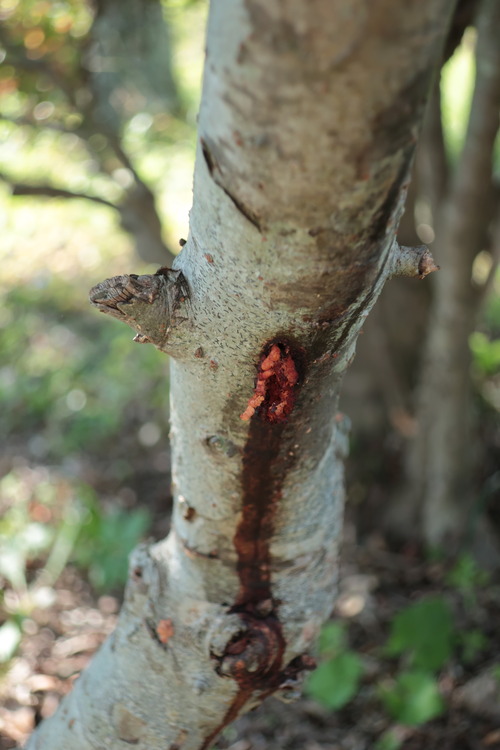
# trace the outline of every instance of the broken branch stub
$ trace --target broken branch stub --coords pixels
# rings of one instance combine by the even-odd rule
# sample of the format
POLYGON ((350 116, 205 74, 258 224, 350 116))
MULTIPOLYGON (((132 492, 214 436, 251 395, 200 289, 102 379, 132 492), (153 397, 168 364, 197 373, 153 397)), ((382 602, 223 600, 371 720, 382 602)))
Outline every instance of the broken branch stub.
POLYGON ((426 245, 412 247, 399 245, 395 240, 395 251, 393 257, 393 264, 391 277, 400 277, 402 276, 423 279, 432 272, 439 270, 439 266, 436 264, 430 251, 426 245))
POLYGON ((189 287, 181 271, 161 267, 155 274, 140 275, 129 274, 112 277, 101 282, 91 289, 89 295, 90 302, 102 312, 118 319, 130 326, 136 333, 134 340, 139 343, 151 343, 164 352, 171 353, 175 346, 173 335, 180 324, 188 319, 181 309, 189 302, 189 287))

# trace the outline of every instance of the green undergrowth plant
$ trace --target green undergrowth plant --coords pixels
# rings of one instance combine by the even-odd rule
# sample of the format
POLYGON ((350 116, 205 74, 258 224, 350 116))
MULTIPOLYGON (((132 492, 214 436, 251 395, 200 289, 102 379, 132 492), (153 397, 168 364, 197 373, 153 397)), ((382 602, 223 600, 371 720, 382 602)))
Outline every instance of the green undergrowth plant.
POLYGON ((123 585, 127 575, 127 557, 146 532, 150 524, 150 517, 146 509, 123 510, 111 505, 108 509, 98 503, 94 491, 86 484, 74 486, 66 479, 42 468, 30 469, 23 467, 8 474, 0 480, 0 665, 8 663, 16 651, 22 637, 25 620, 31 617, 35 609, 42 609, 53 605, 55 598, 54 586, 66 565, 71 562, 81 568, 98 592, 110 592, 123 585))
POLYGON ((445 706, 439 690, 437 674, 452 657, 455 639, 455 632, 452 613, 447 601, 442 596, 435 596, 410 605, 396 615, 391 624, 389 637, 384 650, 387 657, 400 659, 400 669, 393 678, 383 680, 378 686, 378 694, 388 714, 402 724, 417 725, 424 723, 443 713, 445 706))
POLYGON ((401 733, 397 731, 397 728, 391 728, 383 733, 374 744, 374 750, 399 750, 402 744, 403 740, 401 733))
POLYGON ((306 684, 307 693, 329 709, 340 709, 350 701, 357 693, 363 672, 362 662, 360 656, 348 647, 346 625, 341 622, 329 622, 323 627, 319 640, 319 650, 322 663, 311 674, 306 684))
POLYGON ((112 487, 120 485, 132 469, 118 450, 123 433, 140 449, 140 427, 151 420, 158 435, 167 433, 167 407, 168 389, 165 385, 165 364, 154 348, 132 345, 130 333, 95 314, 88 306, 86 291, 94 282, 80 274, 73 283, 42 272, 18 287, 0 288, 2 303, 0 320, 0 443, 5 446, 4 463, 8 470, 0 481, 0 663, 8 663, 20 643, 25 622, 36 609, 51 606, 55 600, 54 585, 68 562, 77 565, 99 593, 119 589, 127 577, 127 555, 149 528, 150 516, 146 509, 122 508, 112 489, 106 501, 99 503, 91 486, 79 477, 79 455, 99 478, 104 472, 112 487), (99 464, 105 452, 109 459, 105 468, 99 464))
POLYGON ((126 510, 115 506, 104 512, 93 491, 86 486, 84 503, 85 519, 80 528, 71 557, 72 561, 86 572, 90 582, 98 592, 109 591, 123 586, 126 580, 128 555, 148 530, 151 520, 149 512, 144 508, 126 510))
POLYGON ((453 652, 454 638, 454 629, 453 618, 450 606, 442 596, 433 596, 409 605, 395 616, 390 627, 390 634, 385 649, 386 655, 390 657, 399 657, 404 656, 406 663, 414 669, 429 672, 434 672, 438 670, 450 659, 453 652))
POLYGON ((2 413, 0 439, 7 444, 16 439, 26 440, 37 458, 55 462, 78 451, 97 452, 124 431, 128 419, 138 421, 143 417, 141 404, 146 403, 150 409, 155 408, 167 433, 165 364, 153 347, 132 346, 130 334, 87 309, 86 294, 82 293, 75 305, 75 295, 62 284, 53 281, 43 288, 34 286, 12 289, 4 295, 0 321, 0 406, 2 413))
POLYGON ((445 580, 448 585, 458 591, 462 598, 465 606, 470 610, 474 610, 477 606, 477 591, 487 586, 490 580, 490 574, 480 567, 472 555, 468 553, 463 553, 454 566, 447 575, 445 580))
MULTIPOLYGON (((464 612, 466 621, 474 620, 474 610, 477 606, 476 592, 488 583, 488 576, 469 555, 463 555, 444 578, 448 588, 445 592, 423 598, 410 604, 394 615, 389 624, 388 636, 382 649, 378 653, 380 672, 387 675, 377 681, 368 688, 387 715, 396 725, 384 732, 375 744, 376 750, 398 750, 405 735, 401 728, 421 725, 443 714, 447 708, 440 689, 440 675, 454 663, 472 664, 489 643, 481 629, 461 627, 456 621, 456 609, 464 612)), ((364 678, 362 657, 348 646, 347 624, 337 621, 326 625, 321 634, 319 642, 320 664, 307 680, 306 689, 308 694, 329 709, 341 709, 355 697, 364 678)), ((365 681, 373 683, 373 679, 366 676, 365 681)))

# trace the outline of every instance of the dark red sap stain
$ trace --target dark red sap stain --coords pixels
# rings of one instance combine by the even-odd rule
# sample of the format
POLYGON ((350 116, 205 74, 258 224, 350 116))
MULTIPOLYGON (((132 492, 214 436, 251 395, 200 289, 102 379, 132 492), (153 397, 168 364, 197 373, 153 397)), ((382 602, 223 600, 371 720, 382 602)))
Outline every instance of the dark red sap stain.
POLYGON ((220 724, 208 735, 198 750, 209 750, 212 746, 214 741, 223 729, 234 721, 249 698, 251 693, 240 689, 220 724))
POLYGON ((257 603, 271 600, 270 575, 270 556, 269 545, 273 530, 275 512, 281 497, 281 488, 288 466, 281 450, 283 435, 287 420, 294 407, 299 378, 296 362, 297 355, 293 356, 289 344, 279 342, 267 345, 260 358, 254 395, 249 401, 247 408, 241 416, 243 420, 251 420, 248 438, 243 453, 243 465, 242 482, 243 496, 242 517, 233 540, 238 557, 237 567, 240 580, 240 591, 232 611, 245 611, 254 615, 257 603))
POLYGON ((244 706, 256 691, 261 691, 261 701, 276 690, 286 677, 282 662, 285 645, 282 629, 272 597, 270 569, 270 542, 274 528, 274 518, 281 496, 282 485, 292 460, 282 448, 283 438, 287 420, 293 409, 299 385, 298 353, 293 353, 289 345, 282 342, 274 342, 265 348, 260 358, 254 394, 241 418, 251 420, 247 442, 244 448, 242 480, 243 495, 242 516, 233 540, 238 557, 237 568, 240 581, 240 588, 231 612, 239 614, 244 627, 241 634, 227 646, 223 661, 230 662, 229 672, 238 685, 238 691, 221 723, 205 740, 200 750, 207 750, 221 730, 236 718, 244 706))
POLYGON ((285 424, 274 424, 255 419, 251 423, 248 440, 243 452, 243 499, 242 516, 234 537, 233 542, 238 555, 237 568, 240 581, 240 590, 234 608, 244 607, 246 611, 253 611, 258 604, 271 599, 270 574, 270 541, 274 528, 274 518, 281 495, 282 473, 277 465, 285 424))

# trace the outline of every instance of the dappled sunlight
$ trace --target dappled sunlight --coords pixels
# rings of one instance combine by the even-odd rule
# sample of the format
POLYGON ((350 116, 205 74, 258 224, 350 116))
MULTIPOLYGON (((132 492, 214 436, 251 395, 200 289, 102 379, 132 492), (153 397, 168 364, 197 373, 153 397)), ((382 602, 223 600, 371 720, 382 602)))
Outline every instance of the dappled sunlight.
POLYGON ((442 114, 447 146, 454 161, 457 157, 463 145, 474 85, 475 69, 474 49, 477 35, 475 29, 469 28, 466 32, 462 41, 451 58, 444 66, 441 73, 442 91, 442 114))
POLYGON ((4 218, 0 248, 0 261, 2 269, 0 289, 28 283, 32 288, 45 288, 54 278, 76 284, 81 301, 85 304, 88 288, 111 269, 131 263, 131 242, 118 228, 116 218, 110 209, 87 206, 82 200, 78 206, 62 200, 41 201, 34 198, 20 200, 8 197, 3 190, 2 205, 4 218))

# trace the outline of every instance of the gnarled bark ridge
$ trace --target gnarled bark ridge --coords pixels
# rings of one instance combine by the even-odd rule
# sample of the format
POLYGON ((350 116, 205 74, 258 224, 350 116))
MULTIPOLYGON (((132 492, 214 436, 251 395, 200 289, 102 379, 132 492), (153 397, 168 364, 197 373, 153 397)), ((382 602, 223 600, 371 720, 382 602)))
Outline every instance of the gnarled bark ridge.
MULTIPOLYGON (((293 698, 322 623, 331 611, 338 570, 337 557, 344 496, 342 462, 346 447, 345 420, 336 413, 339 385, 354 351, 356 337, 385 280, 395 272, 399 250, 394 241, 418 127, 450 4, 444 0, 426 0, 402 4, 397 0, 286 0, 276 5, 265 0, 215 0, 211 8, 190 236, 171 272, 160 277, 117 277, 91 291, 98 307, 130 322, 139 334, 173 357, 171 372, 173 474, 175 503, 172 530, 166 540, 134 553, 126 598, 117 629, 95 658, 57 714, 35 733, 28 748, 121 748, 207 750, 225 725, 272 693, 293 698)), ((415 252, 414 275, 421 275, 422 253, 415 252)), ((398 265, 410 274, 408 256, 398 265)))

